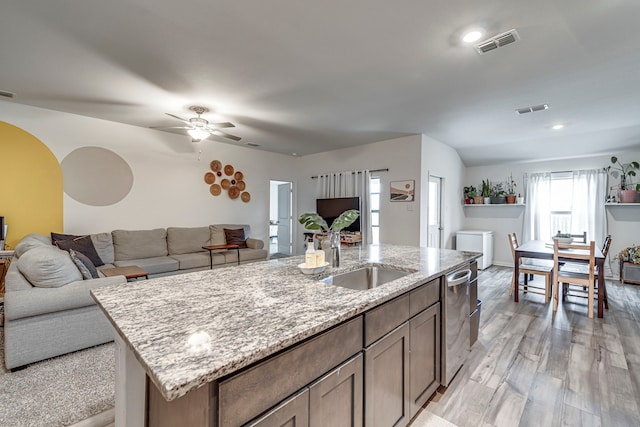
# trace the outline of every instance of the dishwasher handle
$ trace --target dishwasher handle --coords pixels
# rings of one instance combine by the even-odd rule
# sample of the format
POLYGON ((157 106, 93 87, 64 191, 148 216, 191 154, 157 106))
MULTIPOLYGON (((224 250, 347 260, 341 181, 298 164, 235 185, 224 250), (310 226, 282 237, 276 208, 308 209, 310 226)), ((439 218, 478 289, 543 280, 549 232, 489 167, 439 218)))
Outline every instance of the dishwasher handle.
POLYGON ((448 276, 446 276, 447 284, 448 287, 456 287, 467 281, 469 281, 472 273, 470 269, 465 270, 459 270, 448 276))

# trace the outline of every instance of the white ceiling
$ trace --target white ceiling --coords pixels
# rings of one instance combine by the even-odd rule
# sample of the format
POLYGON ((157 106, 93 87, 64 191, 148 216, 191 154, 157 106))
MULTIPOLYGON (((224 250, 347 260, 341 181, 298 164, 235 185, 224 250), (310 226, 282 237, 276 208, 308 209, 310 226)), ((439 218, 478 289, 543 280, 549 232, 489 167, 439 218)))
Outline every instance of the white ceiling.
POLYGON ((220 119, 232 121, 237 127, 229 131, 243 138, 238 144, 255 143, 265 150, 303 155, 421 132, 456 149, 467 166, 475 165, 615 153, 640 148, 640 54, 637 39, 640 2, 633 0, 403 0, 299 1, 126 0, 112 1, 62 0, 18 0, 3 2, 0 14, 0 89, 16 93, 14 100, 4 100, 146 127, 180 125, 164 112, 189 117, 189 105, 202 105, 217 111, 220 119), (515 28, 522 40, 481 56, 456 38, 467 27, 483 23, 490 36, 515 28), (517 116, 514 109, 548 102, 550 110, 517 116), (567 124, 562 131, 549 130, 558 121, 567 124))

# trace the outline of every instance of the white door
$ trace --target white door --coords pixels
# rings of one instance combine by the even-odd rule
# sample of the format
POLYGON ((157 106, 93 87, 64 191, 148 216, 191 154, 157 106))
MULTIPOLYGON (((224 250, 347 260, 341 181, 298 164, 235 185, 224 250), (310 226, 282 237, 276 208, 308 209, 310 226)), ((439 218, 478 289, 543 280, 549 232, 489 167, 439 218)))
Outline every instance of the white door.
POLYGON ((292 240, 291 232, 292 228, 291 219, 292 221, 291 209, 292 183, 289 182, 278 185, 278 227, 277 236, 278 253, 289 255, 291 254, 292 240))
POLYGON ((429 175, 428 203, 428 247, 437 248, 441 248, 442 234, 443 227, 442 226, 442 178, 429 175))

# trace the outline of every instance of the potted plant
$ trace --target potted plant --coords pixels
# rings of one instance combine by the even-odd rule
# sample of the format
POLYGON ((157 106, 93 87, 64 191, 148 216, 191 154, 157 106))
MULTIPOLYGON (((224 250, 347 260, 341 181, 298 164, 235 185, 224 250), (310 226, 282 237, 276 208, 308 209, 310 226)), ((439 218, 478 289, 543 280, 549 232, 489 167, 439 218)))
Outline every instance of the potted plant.
POLYGON ((507 205, 508 204, 515 204, 516 202, 516 184, 513 178, 511 173, 507 182, 506 190, 506 194, 505 196, 507 205))
POLYGON ((466 204, 470 204, 475 202, 473 199, 475 198, 477 190, 474 186, 465 186, 464 188, 465 202, 466 204))
POLYGON ((483 196, 484 200, 484 204, 490 204, 491 189, 491 185, 489 179, 482 181, 481 192, 482 197, 483 196))
POLYGON ((501 182, 494 184, 491 189, 491 193, 490 197, 491 201, 491 204, 505 204, 506 200, 505 196, 505 192, 503 188, 503 184, 504 183, 501 182))
MULTIPOLYGON (((349 226, 359 217, 360 213, 357 209, 353 209, 342 212, 329 227, 327 223, 321 216, 316 213, 303 213, 298 219, 299 223, 309 230, 321 230, 327 233, 328 238, 330 245, 330 252, 326 258, 332 260, 332 267, 339 267, 340 251, 340 231, 344 228, 349 226)), ((323 241, 323 249, 327 249, 323 241)))
POLYGON ((638 191, 631 186, 632 177, 636 177, 636 170, 640 169, 640 163, 633 161, 625 165, 618 161, 617 156, 612 156, 611 161, 612 165, 608 166, 605 170, 615 178, 620 178, 619 192, 618 196, 621 203, 632 203, 637 201, 638 191))

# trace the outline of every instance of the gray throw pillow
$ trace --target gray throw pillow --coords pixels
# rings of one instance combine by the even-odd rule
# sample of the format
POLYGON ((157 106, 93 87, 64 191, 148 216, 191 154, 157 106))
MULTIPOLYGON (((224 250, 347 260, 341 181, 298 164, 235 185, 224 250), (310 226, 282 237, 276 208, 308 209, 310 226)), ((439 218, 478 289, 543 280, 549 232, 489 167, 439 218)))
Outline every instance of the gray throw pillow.
POLYGON ((71 258, 78 268, 82 275, 85 280, 99 277, 98 271, 95 266, 88 257, 83 254, 72 249, 69 249, 69 253, 71 258))
POLYGON ((82 274, 71 259, 69 253, 52 246, 45 247, 36 247, 23 254, 17 261, 18 269, 33 286, 51 288, 64 286, 69 283, 82 280, 82 274))
POLYGON ((72 249, 83 254, 90 259, 94 266, 100 266, 105 264, 99 256, 89 235, 82 236, 68 235, 55 233, 51 233, 52 242, 59 248, 67 251, 72 249))

